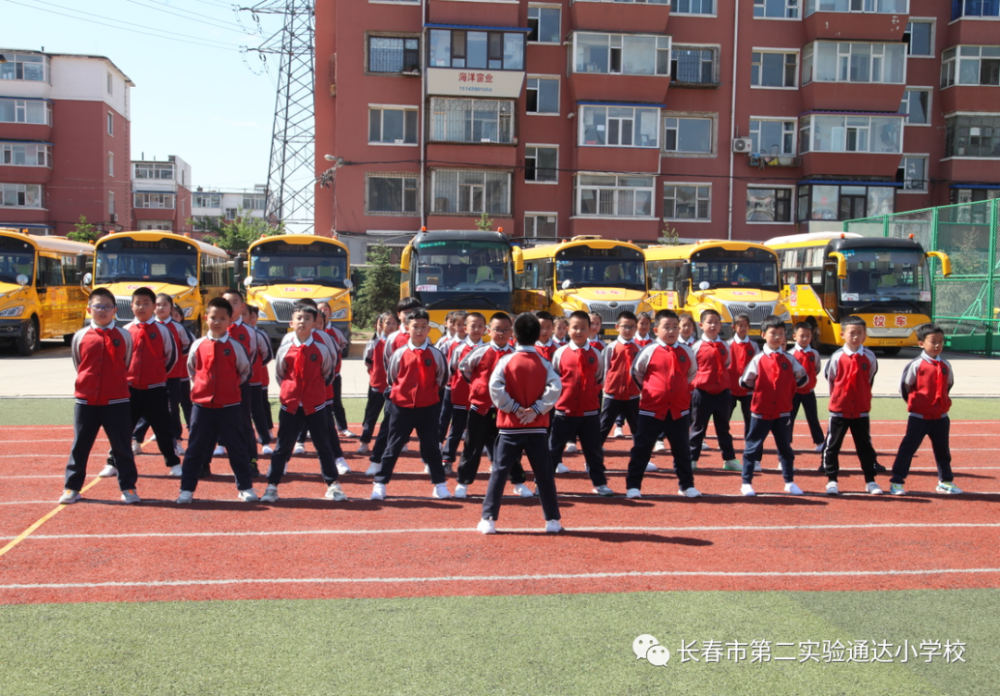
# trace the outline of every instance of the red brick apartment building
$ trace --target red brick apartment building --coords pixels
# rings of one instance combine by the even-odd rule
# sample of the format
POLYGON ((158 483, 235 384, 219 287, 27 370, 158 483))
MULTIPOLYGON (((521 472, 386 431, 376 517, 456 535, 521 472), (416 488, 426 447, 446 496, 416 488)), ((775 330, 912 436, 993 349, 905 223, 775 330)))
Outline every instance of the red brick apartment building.
POLYGON ((131 80, 106 57, 52 53, 0 48, 0 226, 24 227, 36 234, 67 234, 82 215, 102 230, 120 230, 129 224, 132 212, 130 177, 130 89, 134 86, 131 80))
POLYGON ((317 190, 316 232, 357 236, 355 254, 379 238, 398 245, 417 228, 472 228, 483 211, 512 236, 565 237, 592 233, 650 243, 669 227, 682 238, 761 239, 833 225, 839 220, 998 196, 1000 183, 1000 0, 651 0, 646 2, 477 0, 329 0, 316 6, 316 174, 338 158, 333 186, 317 190))

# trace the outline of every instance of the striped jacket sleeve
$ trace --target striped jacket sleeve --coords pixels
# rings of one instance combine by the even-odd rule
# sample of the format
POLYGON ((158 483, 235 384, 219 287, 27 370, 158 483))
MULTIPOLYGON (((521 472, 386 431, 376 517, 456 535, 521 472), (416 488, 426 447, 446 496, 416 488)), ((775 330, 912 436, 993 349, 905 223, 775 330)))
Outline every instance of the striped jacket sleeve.
POLYGON ((923 358, 919 357, 907 363, 903 371, 900 382, 900 394, 904 400, 908 400, 909 394, 912 388, 916 386, 917 376, 920 363, 923 358))
POLYGON ((286 341, 283 340, 275 355, 275 371, 276 379, 280 382, 285 379, 287 366, 286 359, 287 354, 293 344, 290 340, 286 341))
POLYGON ((741 387, 750 390, 754 389, 759 372, 759 362, 763 356, 763 352, 757 352, 746 367, 739 381, 741 387))
POLYGON ((159 332, 163 341, 165 364, 165 369, 168 374, 171 371, 179 358, 179 351, 173 339, 172 333, 166 325, 159 322, 153 322, 159 332))
POLYGON ((236 365, 239 376, 239 382, 241 385, 247 382, 252 373, 252 364, 246 349, 238 341, 230 340, 229 342, 233 345, 236 358, 236 365))
POLYGON ((435 348, 431 347, 430 351, 435 361, 436 369, 436 378, 439 389, 443 388, 448 382, 450 374, 447 360, 442 352, 435 348))
POLYGON ((197 339, 190 345, 187 356, 186 365, 187 374, 192 381, 194 380, 198 365, 198 350, 203 341, 210 340, 208 337, 202 337, 197 339))
POLYGON ((465 357, 459 364, 459 370, 465 380, 470 383, 472 382, 473 374, 476 367, 484 356, 486 351, 491 349, 488 344, 476 348, 465 357))
POLYGON ((649 363, 658 344, 654 342, 644 347, 641 351, 635 358, 633 362, 631 373, 633 379, 639 388, 642 389, 649 363))
POLYGON ((688 345, 682 342, 678 341, 677 345, 686 353, 688 358, 687 362, 688 366, 687 382, 690 384, 694 379, 697 374, 698 369, 694 350, 688 345))
POLYGON ((260 352, 262 363, 262 365, 266 366, 273 360, 274 354, 270 339, 264 331, 260 329, 257 329, 258 339, 258 348, 260 352))

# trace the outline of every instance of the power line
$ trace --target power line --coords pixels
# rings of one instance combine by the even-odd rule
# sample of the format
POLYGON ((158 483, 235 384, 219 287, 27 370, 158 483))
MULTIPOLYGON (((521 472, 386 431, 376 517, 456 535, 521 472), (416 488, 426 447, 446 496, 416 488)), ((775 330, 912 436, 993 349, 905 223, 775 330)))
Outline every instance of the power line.
POLYGON ((210 27, 244 35, 244 31, 212 21, 204 17, 201 13, 193 12, 179 8, 175 8, 157 0, 147 0, 157 5, 162 5, 171 9, 162 9, 144 4, 138 0, 127 0, 125 1, 148 9, 157 11, 189 21, 200 23, 210 27), (193 17, 185 16, 177 12, 184 12, 190 15, 194 15, 193 17))

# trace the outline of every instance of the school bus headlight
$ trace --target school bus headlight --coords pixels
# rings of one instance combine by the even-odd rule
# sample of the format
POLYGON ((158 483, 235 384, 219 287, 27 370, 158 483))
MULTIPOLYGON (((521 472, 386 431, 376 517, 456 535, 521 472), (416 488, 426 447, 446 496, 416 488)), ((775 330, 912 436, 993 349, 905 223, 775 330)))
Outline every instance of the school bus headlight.
POLYGON ((787 322, 791 320, 791 316, 789 311, 786 307, 782 312, 777 315, 779 319, 787 322))
POLYGON ((184 307, 183 310, 183 315, 185 318, 189 318, 192 316, 193 312, 193 307, 184 307))
POLYGON ((0 317, 5 317, 5 318, 21 316, 24 310, 24 306, 16 306, 0 311, 0 317))
POLYGON ((331 320, 342 319, 346 319, 348 314, 348 308, 342 308, 331 313, 330 318, 331 320))

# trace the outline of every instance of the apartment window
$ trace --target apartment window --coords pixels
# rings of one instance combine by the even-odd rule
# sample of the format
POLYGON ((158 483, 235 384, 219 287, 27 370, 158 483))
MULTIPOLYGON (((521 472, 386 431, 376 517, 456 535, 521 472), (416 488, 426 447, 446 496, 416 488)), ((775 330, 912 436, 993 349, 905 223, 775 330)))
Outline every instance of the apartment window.
POLYGON ((800 152, 849 152, 872 153, 902 153, 902 117, 896 116, 884 117, 850 116, 830 115, 813 115, 802 117, 799 122, 800 136, 800 152))
POLYGON ((797 194, 798 204, 797 220, 848 220, 894 213, 895 187, 883 185, 871 185, 858 182, 851 182, 840 185, 834 184, 812 184, 799 186, 797 194))
POLYGON ((757 87, 780 88, 795 88, 797 84, 797 53, 787 52, 753 51, 752 55, 751 76, 751 85, 757 87))
POLYGON ((575 72, 586 73, 641 75, 669 75, 671 39, 667 36, 608 34, 575 32, 573 37, 575 60, 575 72))
POLYGON ((510 189, 510 173, 501 171, 461 170, 440 170, 433 171, 433 211, 437 213, 452 213, 509 215, 511 210, 510 189))
POLYGON ((227 220, 233 220, 237 219, 239 211, 235 208, 226 208, 224 212, 224 218, 227 220))
POLYGON ((113 219, 114 214, 115 216, 115 196, 113 191, 108 191, 108 213, 109 219, 113 219))
POLYGON ((668 117, 664 119, 665 128, 664 151, 678 153, 710 154, 713 150, 712 146, 713 118, 692 118, 668 117))
POLYGON ((172 231, 172 224, 170 221, 150 220, 138 220, 138 229, 141 231, 172 231))
POLYGON ((512 142, 514 101, 506 100, 432 98, 430 106, 431 114, 430 140, 438 142, 483 143, 499 143, 508 144, 512 142))
POLYGON ((527 78, 526 95, 526 113, 533 114, 559 114, 559 78, 527 78))
POLYGON ((530 146, 525 148, 525 166, 524 173, 526 182, 545 183, 555 183, 558 179, 558 148, 551 146, 530 146))
POLYGON ((750 136, 752 140, 752 152, 770 156, 795 155, 795 121, 785 120, 750 120, 750 136))
POLYGON ((927 89, 908 89, 904 93, 899 112, 905 114, 904 123, 911 125, 929 125, 931 121, 930 108, 931 90, 927 89))
POLYGON ((553 238, 557 237, 557 225, 558 215, 555 213, 525 213, 524 236, 528 238, 553 238))
POLYGON ((946 142, 945 157, 973 157, 1000 158, 1000 116, 994 115, 960 115, 946 119, 946 142))
POLYGON ((952 0, 952 20, 963 18, 979 18, 1000 17, 1000 0, 952 0))
POLYGON ((809 16, 815 12, 868 13, 903 14, 909 14, 909 0, 805 0, 805 16, 809 16))
POLYGON ((39 99, 12 99, 0 98, 0 122, 52 125, 52 110, 50 101, 39 99))
POLYGON ((924 193, 928 191, 927 186, 926 175, 928 158, 925 156, 904 156, 901 161, 896 179, 897 183, 902 184, 902 193, 924 193))
POLYGON ((813 81, 900 84, 905 83, 906 45, 902 43, 869 43, 819 41, 806 45, 803 56, 803 84, 813 81))
POLYGON ((578 119, 580 123, 580 145, 588 145, 626 147, 658 147, 658 137, 660 110, 656 108, 601 106, 586 105, 581 107, 582 117, 578 119))
POLYGON ((524 70, 525 32, 517 32, 432 29, 430 33, 429 67, 460 68, 473 68, 495 70, 524 70))
POLYGON ((112 112, 107 112, 107 131, 109 136, 114 136, 114 120, 112 112))
POLYGON ((906 29, 903 36, 903 41, 907 46, 907 55, 922 57, 933 57, 934 53, 933 30, 934 24, 934 20, 911 20, 907 25, 906 29))
POLYGON ((711 185, 683 184, 664 184, 664 219, 673 220, 686 220, 711 221, 711 185))
POLYGON ((111 73, 107 73, 107 91, 108 95, 113 95, 113 79, 111 73))
POLYGON ((175 209, 176 198, 175 194, 167 193, 134 193, 134 208, 161 209, 175 209))
POLYGON ((643 217, 648 218, 653 216, 653 208, 654 176, 602 175, 582 174, 577 176, 576 184, 577 214, 583 216, 622 217, 643 217))
POLYGON ((677 14, 715 15, 715 0, 671 0, 671 13, 677 14))
POLYGON ((402 37, 368 36, 368 62, 367 71, 371 73, 399 74, 404 73, 417 73, 420 69, 420 40, 416 38, 402 37))
POLYGON ((242 210, 258 210, 263 211, 266 207, 266 196, 247 195, 242 196, 242 210))
POLYGON ((799 19, 799 0, 754 0, 754 18, 799 19))
POLYGON ((941 89, 956 85, 976 85, 993 86, 1000 85, 1000 46, 956 46, 948 49, 942 53, 941 89))
POLYGON ((670 73, 673 83, 683 84, 718 85, 717 68, 717 49, 691 46, 674 46, 671 52, 671 66, 670 73))
POLYGON ((9 142, 0 144, 0 164, 15 166, 34 166, 51 167, 51 148, 48 144, 30 143, 9 142))
POLYGON ((369 107, 369 143, 393 144, 397 145, 417 143, 418 112, 415 108, 411 109, 387 107, 369 107))
POLYGON ((19 80, 45 82, 49 82, 49 58, 43 55, 29 54, 3 53, 6 62, 0 63, 0 81, 7 80, 19 80))
POLYGON ((367 175, 366 198, 366 214, 383 214, 412 215, 418 213, 418 198, 419 192, 418 177, 411 174, 379 174, 367 175))
POLYGON ((108 165, 108 176, 113 177, 114 175, 114 152, 109 152, 107 157, 108 165))
POLYGON ((532 30, 528 33, 527 42, 560 43, 561 11, 559 7, 541 6, 530 5, 528 9, 528 27, 532 30))
MULTIPOLYGON (((992 200, 1000 197, 1000 188, 994 188, 979 187, 975 188, 952 188, 950 192, 950 204, 956 204, 973 203, 992 200)), ((986 222, 984 218, 981 222, 986 222)))
POLYGON ((28 184, 0 183, 0 203, 5 207, 42 208, 42 186, 38 184, 28 184))
POLYGON ((792 222, 792 188, 770 188, 748 187, 747 192, 746 215, 747 222, 767 222, 771 223, 792 222))
POLYGON ((135 179, 151 179, 172 181, 174 177, 174 165, 169 163, 153 163, 146 162, 142 163, 136 163, 134 166, 135 179))
POLYGON ((221 194, 201 193, 195 193, 193 207, 204 208, 221 208, 222 204, 221 200, 222 200, 221 194))

